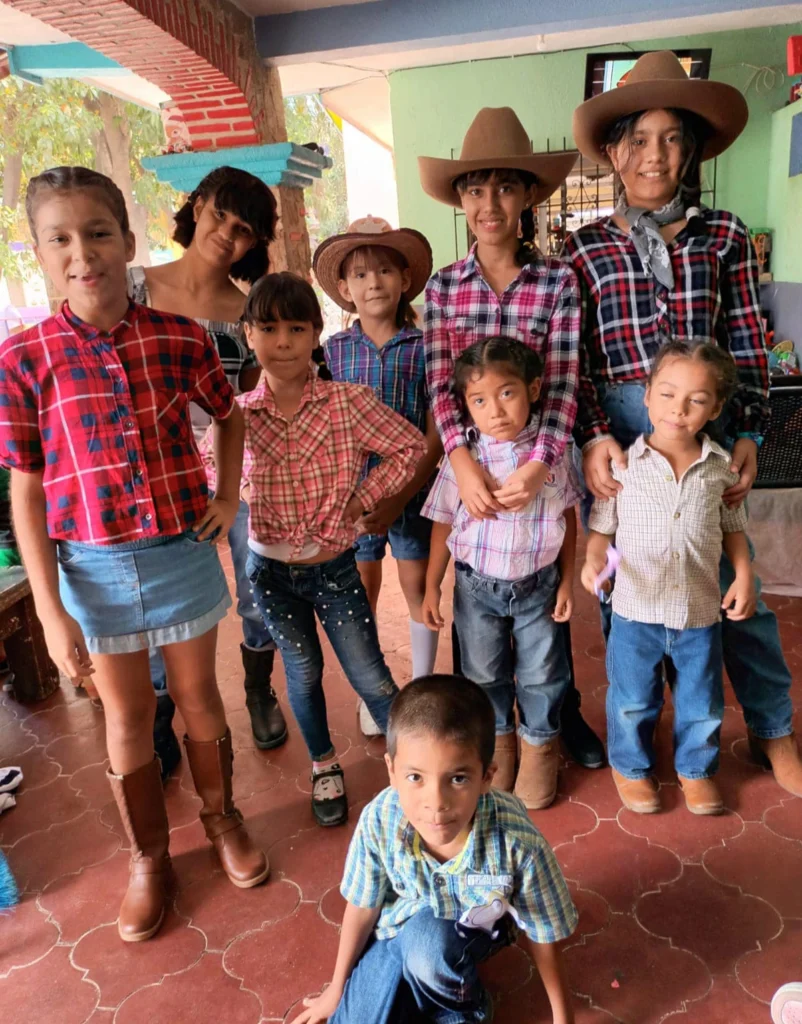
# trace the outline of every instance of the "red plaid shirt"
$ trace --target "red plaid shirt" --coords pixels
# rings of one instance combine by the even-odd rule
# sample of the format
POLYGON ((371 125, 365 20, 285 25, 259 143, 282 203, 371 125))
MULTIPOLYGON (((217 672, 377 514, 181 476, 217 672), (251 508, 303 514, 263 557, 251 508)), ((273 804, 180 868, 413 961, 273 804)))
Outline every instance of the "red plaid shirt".
MULTIPOLYGON (((399 492, 412 479, 417 464, 426 449, 424 437, 418 429, 381 402, 368 387, 323 380, 311 373, 297 411, 289 422, 276 408, 275 400, 264 376, 255 390, 237 398, 245 416, 245 456, 242 481, 250 485, 250 536, 263 544, 291 543, 295 558, 308 541, 340 552, 352 546, 356 536, 354 525, 344 520, 344 509, 353 496, 359 498, 366 512, 372 511, 383 498, 399 492), (360 482, 366 456, 376 453, 383 460, 360 482)), ((207 462, 211 457, 205 444, 207 462)))
POLYGON ((729 406, 737 433, 763 433, 768 422, 768 367, 759 297, 757 262, 747 227, 734 215, 726 211, 702 210, 706 231, 701 235, 682 230, 668 246, 676 285, 671 293, 646 276, 630 236, 607 218, 579 229, 567 238, 564 254, 578 273, 583 303, 582 361, 576 435, 581 446, 610 432, 609 422, 601 407, 596 388, 599 383, 646 381, 654 356, 667 338, 713 341, 729 351, 737 365, 740 385, 729 406))
POLYGON ((577 280, 572 269, 560 261, 539 256, 524 267, 499 298, 485 279, 475 255, 475 245, 466 258, 439 271, 428 281, 425 296, 424 341, 428 384, 433 415, 447 455, 466 442, 460 408, 451 386, 455 359, 473 343, 496 335, 516 339, 535 349, 544 362, 541 408, 541 427, 530 457, 554 468, 563 454, 577 415, 576 391, 579 363, 580 302, 577 280))
POLYGON ((234 397, 212 340, 194 320, 155 311, 132 302, 124 319, 109 332, 100 331, 74 317, 66 304, 56 316, 0 343, 0 464, 26 472, 43 472, 49 537, 104 545, 184 532, 202 517, 208 505, 206 476, 192 433, 188 407, 192 400, 217 419, 225 418, 232 410, 234 397))

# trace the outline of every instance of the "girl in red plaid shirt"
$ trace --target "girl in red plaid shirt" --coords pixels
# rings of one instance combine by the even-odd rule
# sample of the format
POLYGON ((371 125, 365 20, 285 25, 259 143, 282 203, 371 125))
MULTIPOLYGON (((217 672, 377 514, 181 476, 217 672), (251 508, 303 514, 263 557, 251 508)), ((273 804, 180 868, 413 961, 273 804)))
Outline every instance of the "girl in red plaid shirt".
POLYGON ((320 621, 348 679, 383 732, 397 689, 380 649, 373 613, 356 565, 354 549, 358 520, 374 511, 386 497, 400 492, 412 479, 426 445, 418 428, 380 401, 369 387, 322 380, 310 362, 324 323, 312 286, 290 273, 266 275, 252 288, 245 310, 246 336, 265 373, 255 390, 238 398, 245 414, 245 478, 250 507, 248 572, 256 602, 284 663, 290 704, 312 759, 312 809, 317 822, 325 827, 345 822, 348 811, 343 775, 328 727, 323 682, 323 660, 315 619, 320 621), (374 453, 382 460, 362 477, 366 459, 374 453))
POLYGON ((26 209, 38 260, 66 301, 53 318, 0 344, 0 462, 11 469, 12 505, 20 547, 51 657, 74 682, 91 675, 104 706, 111 784, 132 849, 130 879, 117 926, 124 941, 143 941, 159 930, 164 914, 169 835, 162 785, 152 737, 156 700, 149 675, 148 646, 162 646, 171 690, 186 725, 185 744, 194 784, 202 800, 200 817, 229 879, 243 889, 268 877, 267 859, 251 842, 232 799, 232 745, 215 677, 216 627, 231 602, 215 544, 226 535, 237 513, 243 438, 242 417, 210 336, 193 321, 128 302, 125 267, 135 251, 122 192, 107 177, 81 167, 60 167, 31 179, 26 209), (215 500, 209 502, 205 471, 192 435, 189 402, 196 402, 212 417, 219 470, 215 500))

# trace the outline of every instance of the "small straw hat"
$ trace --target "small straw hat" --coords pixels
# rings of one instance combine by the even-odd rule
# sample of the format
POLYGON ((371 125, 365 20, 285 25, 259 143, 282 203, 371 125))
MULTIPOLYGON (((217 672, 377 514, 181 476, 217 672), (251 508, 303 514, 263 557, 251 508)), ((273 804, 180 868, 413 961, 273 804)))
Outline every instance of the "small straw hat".
POLYGON ((611 162, 604 148, 608 130, 621 117, 641 111, 660 109, 678 109, 693 112, 706 122, 711 133, 703 146, 702 159, 711 159, 726 150, 738 137, 746 125, 749 111, 746 101, 737 88, 721 82, 689 78, 678 58, 671 50, 645 53, 638 60, 622 84, 588 100, 576 108, 573 117, 573 135, 578 148, 586 158, 607 165, 611 162))
POLYGON ((430 157, 418 157, 421 184, 425 192, 433 198, 448 205, 460 207, 460 198, 453 185, 454 181, 462 175, 471 171, 497 169, 515 169, 530 172, 536 179, 533 205, 539 205, 553 193, 570 173, 577 156, 576 152, 534 153, 528 134, 513 110, 508 107, 496 108, 484 108, 477 114, 465 135, 459 160, 453 160, 430 157))
POLYGON ((411 283, 404 295, 411 302, 422 291, 432 273, 433 261, 431 248, 425 236, 416 230, 404 228, 394 230, 386 220, 370 216, 354 221, 344 233, 327 238, 316 249, 313 260, 313 270, 320 286, 326 294, 342 308, 349 312, 356 312, 354 304, 343 299, 339 292, 338 283, 342 276, 342 265, 349 254, 360 247, 373 246, 391 249, 397 252, 404 258, 410 271, 411 283))

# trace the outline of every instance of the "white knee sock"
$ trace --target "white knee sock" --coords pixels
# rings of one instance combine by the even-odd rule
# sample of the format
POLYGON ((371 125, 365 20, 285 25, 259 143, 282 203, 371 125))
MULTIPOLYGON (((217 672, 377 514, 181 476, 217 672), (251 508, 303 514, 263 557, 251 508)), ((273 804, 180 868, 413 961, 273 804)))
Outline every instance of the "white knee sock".
POLYGON ((412 679, 431 674, 434 669, 439 637, 439 633, 428 629, 425 624, 410 619, 409 625, 410 629, 412 669, 412 679))

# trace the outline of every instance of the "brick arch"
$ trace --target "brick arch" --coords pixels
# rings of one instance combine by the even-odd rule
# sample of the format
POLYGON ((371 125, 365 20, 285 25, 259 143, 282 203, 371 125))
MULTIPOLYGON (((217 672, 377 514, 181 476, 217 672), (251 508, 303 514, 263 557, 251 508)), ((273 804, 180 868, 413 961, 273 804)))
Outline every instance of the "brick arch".
POLYGON ((225 0, 93 0, 6 0, 10 5, 70 35, 168 92, 186 122, 194 149, 214 149, 286 140, 283 111, 275 111, 267 106, 275 70, 264 66, 256 50, 251 19, 225 0))

